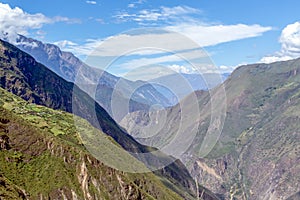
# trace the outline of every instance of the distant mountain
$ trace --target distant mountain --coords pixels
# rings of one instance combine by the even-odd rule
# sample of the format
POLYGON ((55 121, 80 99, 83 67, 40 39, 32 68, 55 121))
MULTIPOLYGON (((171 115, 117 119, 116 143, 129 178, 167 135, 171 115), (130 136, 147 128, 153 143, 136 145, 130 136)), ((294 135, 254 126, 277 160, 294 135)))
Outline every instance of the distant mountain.
POLYGON ((181 158, 184 162, 193 176, 196 176, 199 182, 225 199, 298 199, 300 184, 300 131, 300 59, 268 64, 257 64, 242 66, 236 69, 221 86, 217 87, 209 92, 205 91, 197 92, 198 101, 192 100, 191 96, 187 96, 180 104, 162 111, 157 111, 149 113, 138 111, 130 114, 123 119, 121 123, 133 136, 137 137, 146 128, 144 126, 149 124, 150 116, 155 119, 163 114, 167 116, 164 125, 156 136, 137 140, 148 145, 159 147, 163 141, 177 133, 180 124, 188 124, 191 119, 187 117, 182 119, 182 104, 189 105, 184 109, 189 109, 193 104, 199 107, 200 112, 198 118, 194 120, 198 128, 197 135, 189 149, 181 158), (218 142, 206 158, 199 158, 199 146, 203 141, 208 132, 210 123, 213 110, 211 109, 210 94, 214 94, 217 102, 226 102, 227 110, 223 130, 218 142), (227 100, 219 95, 223 87, 225 88, 227 100))
POLYGON ((154 87, 161 93, 168 97, 171 101, 173 105, 177 104, 181 100, 188 95, 195 91, 202 90, 206 90, 211 89, 220 84, 230 75, 229 73, 219 74, 210 73, 198 74, 193 74, 175 73, 177 74, 172 74, 156 78, 149 81, 150 83, 154 83, 154 87))
POLYGON ((207 90, 221 83, 221 80, 225 80, 229 74, 203 74, 202 76, 197 74, 175 74, 161 77, 148 81, 150 82, 159 83, 157 84, 152 84, 142 81, 130 81, 110 74, 100 69, 93 68, 85 64, 71 53, 62 51, 56 45, 50 44, 45 44, 37 40, 25 37, 25 36, 20 35, 15 44, 17 47, 31 55, 38 61, 66 80, 77 84, 79 87, 92 96, 94 96, 98 103, 118 122, 129 112, 133 112, 139 110, 148 111, 152 105, 160 105, 163 107, 169 107, 178 103, 180 99, 197 90, 207 90), (167 87, 163 87, 163 85, 172 86, 175 81, 177 86, 173 88, 167 87), (117 101, 112 103, 112 96, 114 92, 114 97, 117 101), (123 106, 129 103, 129 109, 123 106), (110 109, 114 106, 114 110, 110 109))
MULTIPOLYGON (((0 40, 0 86, 27 101, 33 103, 55 109, 77 114, 87 120, 90 124, 99 129, 104 133, 109 136, 122 147, 138 159, 144 162, 147 167, 151 168, 174 159, 157 151, 157 155, 151 154, 157 149, 142 145, 137 142, 116 124, 116 122, 110 117, 106 111, 89 96, 72 83, 66 81, 41 64, 35 61, 34 58, 8 43, 0 40)), ((184 166, 179 160, 175 160, 172 164, 154 172, 154 173, 161 178, 163 183, 178 194, 187 199, 194 199, 197 188, 193 179, 184 166)), ((214 195, 202 187, 199 187, 199 194, 204 195, 205 199, 217 199, 214 195)), ((54 128, 54 134, 59 134, 62 132, 54 128)))
MULTIPOLYGON (((86 92, 95 97, 98 103, 111 115, 113 114, 111 108, 111 100, 112 94, 114 91, 115 98, 119 100, 123 105, 129 101, 130 103, 129 111, 144 110, 148 110, 151 105, 159 104, 165 107, 172 105, 167 98, 156 90, 151 84, 147 84, 147 82, 138 81, 134 82, 114 76, 102 70, 90 67, 77 58, 72 53, 61 51, 56 45, 50 44, 45 44, 37 40, 25 37, 25 36, 20 35, 15 44, 17 47, 31 55, 38 61, 66 80, 74 83, 75 81, 78 86, 86 92), (118 89, 115 88, 118 82, 118 89)), ((117 121, 123 118, 127 113, 119 113, 119 115, 114 117, 117 121)))

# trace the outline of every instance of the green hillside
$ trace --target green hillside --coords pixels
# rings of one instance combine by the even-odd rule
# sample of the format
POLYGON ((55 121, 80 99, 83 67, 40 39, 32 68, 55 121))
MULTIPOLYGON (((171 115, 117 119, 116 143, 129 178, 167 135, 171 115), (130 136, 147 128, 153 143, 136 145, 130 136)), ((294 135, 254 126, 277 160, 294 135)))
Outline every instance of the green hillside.
MULTIPOLYGON (((113 169, 106 166, 101 162, 92 157, 85 149, 82 144, 80 137, 74 123, 73 115, 61 111, 57 111, 41 106, 29 103, 0 88, 0 184, 0 199, 23 199, 27 198, 32 199, 72 199, 76 198, 81 199, 175 199, 182 199, 179 195, 164 186, 161 181, 153 173, 141 174, 136 174, 124 173, 113 169)), ((85 120, 75 117, 82 128, 89 132, 95 131, 103 135, 104 138, 111 140, 109 137, 93 127, 85 120)), ((122 156, 136 163, 137 166, 142 167, 143 165, 124 151, 122 156)))

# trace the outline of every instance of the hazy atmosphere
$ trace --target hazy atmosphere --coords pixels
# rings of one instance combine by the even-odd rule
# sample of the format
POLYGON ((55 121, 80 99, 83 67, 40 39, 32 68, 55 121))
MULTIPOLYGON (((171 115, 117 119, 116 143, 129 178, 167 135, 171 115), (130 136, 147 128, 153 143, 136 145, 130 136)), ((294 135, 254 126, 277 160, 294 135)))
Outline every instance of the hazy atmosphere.
POLYGON ((300 23, 299 12, 300 2, 290 0, 284 1, 236 1, 197 0, 187 1, 126 0, 118 1, 94 0, 0 0, 0 200, 101 200, 300 200, 300 23))

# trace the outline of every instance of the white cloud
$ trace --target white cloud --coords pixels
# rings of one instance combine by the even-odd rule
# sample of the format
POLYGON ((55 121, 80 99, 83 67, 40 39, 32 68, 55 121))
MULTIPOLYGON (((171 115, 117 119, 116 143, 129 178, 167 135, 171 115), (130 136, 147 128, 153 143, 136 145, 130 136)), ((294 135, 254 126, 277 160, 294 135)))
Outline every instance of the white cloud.
POLYGON ((18 42, 19 45, 21 45, 29 47, 34 48, 38 47, 38 44, 35 42, 18 42))
POLYGON ((147 0, 139 0, 134 3, 136 4, 142 4, 147 2, 147 0))
POLYGON ((281 50, 271 55, 266 56, 261 59, 261 62, 266 63, 270 63, 280 61, 284 61, 289 60, 300 57, 300 22, 295 22, 295 23, 287 25, 282 31, 279 41, 281 44, 281 50))
POLYGON ((190 74, 195 73, 195 70, 193 68, 181 65, 174 64, 169 66, 168 67, 175 72, 179 73, 190 74))
POLYGON ((224 66, 220 68, 210 65, 209 55, 199 47, 205 47, 242 39, 258 36, 271 29, 270 27, 264 27, 257 25, 246 25, 242 24, 232 25, 206 25, 184 24, 175 26, 169 26, 162 30, 156 29, 143 29, 110 37, 104 40, 88 40, 85 44, 81 45, 73 43, 61 43, 62 49, 72 52, 79 56, 85 55, 88 56, 86 62, 92 66, 97 67, 106 67, 110 61, 106 57, 115 57, 130 56, 137 55, 136 57, 125 59, 123 62, 112 67, 110 72, 115 73, 129 71, 145 66, 151 66, 164 65, 173 66, 174 70, 180 71, 184 73, 193 73, 186 69, 179 63, 186 62, 191 62, 201 73, 218 72, 230 72, 236 67, 224 66), (180 34, 174 32, 166 31, 166 29, 180 32, 180 34), (98 66, 100 62, 103 66, 98 66))
POLYGON ((72 18, 64 17, 60 16, 56 16, 56 17, 49 19, 53 22, 51 23, 58 22, 65 22, 69 24, 77 24, 81 23, 81 20, 80 19, 72 18))
POLYGON ((61 40, 63 41, 54 42, 55 46, 56 45, 62 49, 63 49, 70 46, 77 46, 78 44, 71 41, 65 40, 61 40))
MULTIPOLYGON (((154 29, 141 29, 141 33, 133 35, 132 33, 124 34, 119 35, 110 37, 98 46, 93 53, 93 55, 102 56, 119 56, 127 53, 134 54, 140 54, 140 52, 153 54, 151 53, 153 52, 148 50, 157 50, 169 52, 198 48, 197 44, 191 42, 187 42, 186 38, 176 33, 168 32, 163 32, 153 33, 150 31, 158 31, 154 29)), ((98 41, 95 42, 98 44, 98 41)))
POLYGON ((148 66, 158 64, 167 63, 183 61, 181 60, 183 59, 175 55, 165 55, 167 56, 162 56, 154 58, 143 58, 133 59, 129 61, 123 63, 117 66, 122 69, 131 70, 140 67, 144 66, 148 66))
POLYGON ((171 7, 163 7, 165 6, 161 7, 161 12, 163 16, 171 16, 193 14, 199 14, 202 12, 198 9, 197 9, 187 6, 178 6, 170 8, 171 7))
MULTIPOLYGON (((194 66, 199 68, 199 64, 196 64, 200 61, 198 60, 207 61, 208 55, 202 50, 197 49, 195 50, 190 50, 183 52, 179 52, 172 54, 167 55, 163 54, 157 54, 157 57, 153 58, 154 57, 145 57, 134 59, 124 62, 116 67, 123 69, 130 70, 141 67, 146 66, 165 64, 168 64, 168 66, 172 66, 175 71, 182 70, 187 72, 185 73, 191 73, 193 70, 190 66, 189 71, 186 69, 178 67, 181 65, 171 64, 170 63, 184 62, 189 63, 196 65, 194 66)), ((200 67, 201 70, 204 67, 200 67)))
POLYGON ((37 29, 42 28, 43 24, 52 23, 52 20, 48 18, 42 14, 38 13, 39 14, 29 14, 25 12, 21 9, 17 7, 12 9, 8 4, 4 4, 0 3, 0 37, 2 38, 9 37, 8 40, 14 40, 17 36, 16 32, 17 33, 27 35, 29 29, 37 29))
POLYGON ((95 1, 89 1, 89 0, 85 2, 88 4, 96 5, 98 3, 95 1))
MULTIPOLYGON (((188 64, 181 65, 179 64, 175 64, 167 65, 169 64, 150 65, 140 66, 127 71, 124 73, 116 73, 116 75, 126 78, 130 80, 144 80, 146 81, 160 77, 169 75, 174 74, 182 74, 180 73, 189 74, 204 74, 211 73, 220 74, 224 73, 233 72, 232 71, 231 67, 221 69, 216 67, 211 63, 207 63, 202 65, 198 65, 197 69, 188 64)), ((112 72, 118 72, 113 70, 112 70, 112 72)))
POLYGON ((129 8, 133 8, 137 7, 137 4, 142 4, 146 2, 146 0, 139 0, 132 3, 129 3, 127 7, 129 8))
MULTIPOLYGON (((87 40, 85 44, 81 45, 68 41, 61 41, 57 43, 63 50, 70 51, 79 56, 85 55, 88 56, 86 62, 92 66, 97 67, 106 67, 110 62, 109 57, 117 57, 138 55, 138 56, 126 59, 121 63, 110 67, 110 72, 117 74, 127 71, 133 71, 137 68, 148 66, 172 66, 174 71, 185 73, 193 73, 192 69, 184 68, 187 66, 178 63, 187 62, 191 62, 196 69, 202 73, 224 72, 230 72, 236 67, 227 66, 215 67, 210 62, 209 55, 199 47, 204 47, 237 40, 258 36, 272 28, 255 25, 246 25, 242 24, 234 25, 199 25, 191 24, 188 26, 187 24, 169 27, 166 29, 173 29, 181 32, 181 34, 155 29, 143 29, 110 37, 104 40, 87 40), (103 66, 98 66, 100 62, 103 66)), ((145 78, 147 73, 145 72, 145 78)))
POLYGON ((135 4, 131 3, 129 5, 128 3, 128 8, 134 8, 135 6, 135 4))
POLYGON ((176 26, 169 26, 164 29, 141 29, 139 34, 126 33, 110 37, 105 40, 88 40, 85 44, 76 46, 65 46, 64 48, 73 52, 78 55, 89 55, 93 52, 93 56, 119 56, 130 51, 137 50, 135 54, 141 54, 141 50, 153 50, 151 51, 145 51, 152 55, 154 49, 172 52, 196 49, 200 47, 204 47, 211 46, 227 42, 259 36, 272 29, 269 27, 263 27, 259 25, 247 25, 243 24, 231 25, 208 25, 186 24, 181 24, 176 26))
POLYGON ((272 56, 273 55, 263 57, 260 61, 260 62, 265 63, 271 63, 281 61, 285 61, 290 60, 296 58, 296 57, 287 56, 282 54, 279 51, 278 53, 274 53, 276 54, 272 56))
POLYGON ((240 66, 250 64, 248 63, 241 63, 235 66, 228 66, 222 65, 218 67, 220 73, 230 73, 238 67, 240 66))
POLYGON ((64 17, 60 17, 58 16, 53 18, 49 18, 44 15, 40 13, 32 14, 30 14, 17 7, 13 8, 12 8, 7 4, 0 3, 0 38, 4 38, 11 42, 15 42, 16 39, 18 35, 16 34, 28 35, 28 31, 34 29, 40 29, 43 25, 58 22, 66 22, 73 21, 68 18, 64 17))
POLYGON ((126 33, 119 35, 109 37, 104 40, 98 39, 90 39, 86 41, 83 45, 65 45, 62 49, 74 52, 77 55, 89 55, 105 57, 106 56, 120 56, 124 54, 137 55, 147 55, 155 53, 166 51, 177 51, 196 48, 199 47, 194 43, 187 43, 186 38, 181 35, 174 33, 166 33, 168 32, 160 33, 151 33, 152 30, 146 29, 140 34, 133 35, 130 33, 126 33))
POLYGON ((78 44, 68 40, 64 40, 55 42, 53 43, 58 46, 63 50, 66 51, 71 52, 78 56, 86 56, 91 54, 103 41, 104 40, 98 39, 100 40, 91 39, 87 39, 83 45, 78 44))
POLYGON ((127 72, 122 74, 118 74, 118 75, 131 80, 149 80, 164 76, 170 75, 172 74, 181 73, 190 74, 197 73, 191 66, 185 65, 187 66, 183 65, 171 64, 173 65, 156 65, 144 66, 138 67, 127 72))
MULTIPOLYGON (((236 67, 226 66, 216 67, 211 65, 209 55, 199 47, 204 47, 237 40, 258 36, 272 28, 255 25, 245 25, 241 24, 235 25, 224 25, 200 26, 192 25, 177 26, 176 30, 181 32, 181 34, 164 31, 159 32, 158 29, 139 29, 138 34, 126 33, 110 37, 105 40, 88 40, 85 44, 80 45, 70 42, 63 42, 57 43, 65 50, 70 51, 79 56, 88 55, 86 62, 92 66, 97 67, 105 67, 110 62, 104 59, 107 57, 115 57, 139 55, 136 57, 125 59, 124 62, 110 68, 111 72, 116 74, 120 71, 130 71, 145 66, 151 66, 164 65, 173 66, 174 71, 180 71, 183 73, 193 73, 178 63, 187 62, 191 62, 201 73, 218 72, 230 72, 236 67), (100 66, 96 63, 101 63, 104 65, 100 66)), ((175 26, 166 28, 175 30, 175 26)))
POLYGON ((226 70, 230 67, 226 66, 222 65, 223 66, 218 67, 223 70, 226 70))
MULTIPOLYGON (((154 47, 150 51, 145 52, 153 52, 154 48, 171 51, 177 51, 190 50, 195 48, 211 46, 232 41, 259 36, 273 28, 269 27, 265 27, 258 25, 234 24, 236 25, 219 25, 203 24, 196 19, 194 14, 201 14, 200 10, 188 6, 164 7, 157 8, 159 9, 141 10, 132 14, 125 12, 115 16, 120 21, 134 21, 139 23, 160 21, 161 27, 160 31, 146 29, 137 34, 125 33, 107 38, 110 42, 105 42, 97 40, 91 40, 81 46, 72 47, 76 54, 88 53, 90 54, 93 50, 97 50, 93 54, 97 56, 118 56, 127 53, 128 49, 132 50, 144 48, 149 48, 154 47), (191 40, 187 43, 185 42, 191 40)), ((139 2, 135 2, 132 4, 144 2, 143 0, 139 2)), ((135 54, 141 54, 140 52, 135 54)))
MULTIPOLYGON (((187 15, 201 13, 201 11, 197 9, 186 6, 178 6, 170 8, 171 7, 165 7, 163 6, 158 9, 147 9, 141 10, 135 13, 121 12, 114 16, 117 20, 119 22, 133 21, 142 23, 143 22, 149 22, 164 21, 166 22, 170 20, 172 21, 180 19, 182 16, 187 15)), ((136 5, 134 4, 129 4, 129 5, 134 7, 136 5)))
POLYGON ((280 43, 282 44, 282 48, 283 52, 287 53, 291 55, 296 54, 294 55, 299 55, 300 53, 300 22, 296 22, 296 23, 288 25, 283 30, 280 39, 280 43))
POLYGON ((227 42, 248 38, 260 36, 265 32, 269 31, 273 28, 269 27, 264 27, 256 24, 254 25, 239 24, 233 25, 202 25, 191 23, 185 23, 187 24, 182 24, 171 26, 166 27, 167 30, 174 31, 182 34, 190 38, 196 42, 196 43, 202 47, 211 46, 227 42))
MULTIPOLYGON (((221 24, 206 24, 199 22, 197 15, 201 14, 201 10, 186 6, 177 6, 172 8, 166 7, 161 7, 157 9, 146 9, 138 11, 134 13, 123 12, 115 16, 121 22, 131 21, 139 24, 143 23, 148 24, 159 22, 161 29, 143 29, 110 37, 104 40, 88 40, 84 45, 65 45, 63 49, 71 51, 77 55, 82 55, 100 57, 115 57, 131 55, 144 56, 124 61, 120 66, 120 68, 131 70, 133 68, 143 65, 152 65, 164 63, 175 64, 185 59, 189 61, 209 57, 200 48, 243 39, 260 36, 264 33, 271 30, 271 27, 266 27, 256 24, 252 25, 242 24, 225 25, 221 24), (167 55, 162 52, 167 52, 172 53, 167 55), (153 57, 148 57, 150 55, 153 57)), ((135 6, 135 2, 128 6, 131 7, 135 6)), ((199 68, 206 70, 205 65, 199 68)), ((200 66, 200 61, 195 62, 200 66)), ((229 66, 227 69, 222 70, 230 70, 229 66)), ((91 63, 100 63, 95 61, 91 63)))

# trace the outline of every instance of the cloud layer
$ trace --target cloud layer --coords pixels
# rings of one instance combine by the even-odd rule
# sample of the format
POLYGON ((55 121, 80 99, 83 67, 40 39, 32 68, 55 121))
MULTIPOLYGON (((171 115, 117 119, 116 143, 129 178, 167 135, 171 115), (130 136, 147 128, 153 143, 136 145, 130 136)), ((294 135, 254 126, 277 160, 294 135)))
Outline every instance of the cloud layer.
POLYGON ((58 22, 76 22, 68 18, 59 16, 52 18, 47 17, 44 15, 40 13, 32 14, 25 12, 20 8, 16 7, 12 8, 7 4, 0 3, 0 38, 4 38, 11 42, 14 42, 17 36, 17 34, 28 35, 28 31, 34 29, 40 29, 43 25, 58 22))
MULTIPOLYGON (((70 41, 62 41, 55 43, 63 49, 72 52, 79 56, 86 56, 88 64, 97 67, 106 67, 107 62, 105 58, 110 57, 120 57, 136 55, 135 57, 125 59, 113 69, 109 72, 120 75, 126 71, 130 71, 143 66, 153 66, 158 65, 173 66, 173 70, 177 72, 193 73, 195 72, 181 62, 185 61, 193 62, 193 65, 199 70, 204 73, 220 71, 225 72, 233 71, 233 67, 222 68, 218 69, 209 62, 209 55, 202 50, 203 47, 213 46, 224 43, 248 38, 260 36, 264 33, 271 30, 271 27, 264 27, 256 24, 252 25, 241 24, 227 25, 203 24, 194 22, 192 19, 188 22, 175 24, 171 26, 169 25, 159 28, 153 29, 149 28, 136 30, 123 33, 119 35, 112 36, 105 39, 89 40, 82 45, 76 44, 70 41), (97 63, 102 63, 102 66, 98 66, 97 63), (204 59, 206 63, 203 65, 204 59)), ((143 77, 152 74, 148 71, 146 72, 142 70, 144 74, 143 77)), ((172 15, 168 8, 164 10, 171 15, 165 15, 164 17, 172 15)), ((157 17, 150 17, 154 20, 157 17)), ((142 19, 139 15, 138 19, 142 19)))
POLYGON ((128 49, 137 49, 143 47, 158 47, 162 49, 165 47, 170 51, 189 50, 200 47, 205 47, 238 40, 248 38, 260 36, 265 32, 271 30, 271 27, 263 27, 259 25, 247 25, 243 24, 231 25, 208 25, 186 24, 178 24, 180 25, 163 27, 160 31, 160 33, 154 32, 147 29, 138 34, 128 34, 126 33, 110 37, 103 40, 99 39, 95 40, 88 40, 82 46, 69 41, 59 41, 55 43, 65 50, 73 52, 78 55, 88 55, 92 53, 101 56, 118 56, 128 49), (186 44, 183 39, 178 40, 179 37, 188 39, 194 42, 194 44, 186 44), (111 40, 112 41, 103 43, 103 41, 111 40), (166 30, 165 32, 161 30, 166 30))
POLYGON ((281 50, 277 52, 274 53, 274 55, 266 56, 261 59, 261 62, 266 63, 270 63, 280 61, 284 61, 300 57, 300 22, 295 22, 295 23, 287 25, 282 31, 279 41, 281 45, 281 50))
POLYGON ((248 38, 260 36, 265 32, 269 31, 273 28, 269 27, 264 27, 256 24, 254 25, 239 24, 233 25, 203 25, 195 23, 183 23, 173 26, 167 26, 166 29, 172 31, 180 33, 192 39, 199 45, 203 47, 210 46, 232 41, 248 38))
MULTIPOLYGON (((169 23, 172 21, 176 21, 183 17, 194 14, 199 14, 202 12, 198 9, 192 8, 187 6, 183 6, 169 7, 161 6, 160 8, 156 9, 145 9, 132 13, 125 11, 120 12, 113 17, 118 21, 116 22, 128 22, 132 21, 137 22, 141 24, 146 23, 154 23, 158 22, 169 23)), ((134 4, 127 5, 131 8, 132 8, 136 5, 134 4)))

